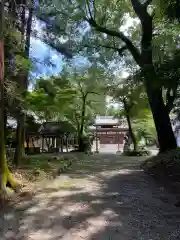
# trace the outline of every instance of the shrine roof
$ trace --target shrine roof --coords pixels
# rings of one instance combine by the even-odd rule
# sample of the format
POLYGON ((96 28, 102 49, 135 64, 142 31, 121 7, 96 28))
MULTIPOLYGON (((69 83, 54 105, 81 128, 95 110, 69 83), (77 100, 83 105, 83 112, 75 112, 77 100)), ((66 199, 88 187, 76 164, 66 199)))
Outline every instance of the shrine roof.
POLYGON ((94 122, 93 126, 118 126, 118 127, 120 126, 122 128, 127 128, 127 122, 124 120, 117 118, 116 118, 112 116, 99 116, 94 119, 94 122))
POLYGON ((96 117, 96 118, 94 122, 94 125, 120 125, 120 122, 118 118, 114 118, 113 116, 100 116, 96 117))

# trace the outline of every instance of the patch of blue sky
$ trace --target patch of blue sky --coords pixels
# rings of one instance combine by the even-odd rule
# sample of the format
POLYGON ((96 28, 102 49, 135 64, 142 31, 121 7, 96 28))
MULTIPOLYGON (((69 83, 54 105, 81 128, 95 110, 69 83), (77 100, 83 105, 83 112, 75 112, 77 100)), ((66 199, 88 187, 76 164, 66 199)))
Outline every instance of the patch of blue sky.
MULTIPOLYGON (((63 60, 63 56, 55 50, 54 50, 46 44, 44 43, 39 39, 33 38, 32 36, 31 41, 31 43, 30 56, 33 62, 33 69, 30 74, 29 88, 30 92, 32 90, 37 78, 43 77, 45 78, 53 75, 54 76, 59 74, 62 70, 65 63, 63 60)), ((78 69, 87 67, 89 65, 87 60, 85 57, 79 56, 74 56, 70 62, 73 67, 78 69)))
POLYGON ((32 80, 39 77, 46 76, 56 75, 61 72, 63 64, 62 57, 61 55, 44 43, 39 39, 31 38, 31 47, 30 56, 33 61, 33 70, 31 73, 32 80))

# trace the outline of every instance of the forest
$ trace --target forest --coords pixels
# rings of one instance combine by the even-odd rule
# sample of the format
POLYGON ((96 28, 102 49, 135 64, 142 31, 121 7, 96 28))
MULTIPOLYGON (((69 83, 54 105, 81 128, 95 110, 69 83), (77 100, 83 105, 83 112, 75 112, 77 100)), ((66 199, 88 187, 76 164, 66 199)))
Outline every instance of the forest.
MULTIPOLYGON (((50 123, 62 123, 59 135, 64 137, 61 141, 62 152, 64 141, 73 145, 73 153, 80 153, 91 154, 92 142, 97 138, 90 133, 89 126, 93 125, 97 116, 112 116, 121 122, 125 120, 128 130, 128 147, 122 156, 146 157, 150 155, 148 146, 153 145, 158 149, 158 154, 142 164, 143 169, 158 175, 169 176, 176 181, 180 181, 179 166, 180 154, 179 148, 180 104, 180 50, 179 46, 180 18, 180 1, 176 0, 81 0, 0 0, 0 7, 0 196, 1 200, 8 199, 12 192, 22 192, 22 184, 16 176, 17 171, 26 172, 25 165, 32 170, 35 176, 40 174, 40 168, 46 168, 51 160, 55 165, 57 175, 65 169, 73 167, 73 160, 69 157, 59 155, 55 156, 41 152, 30 154, 30 150, 35 149, 34 140, 30 142, 30 136, 38 137, 40 127, 50 123), (44 47, 52 53, 46 56, 43 51, 44 47), (38 52, 35 47, 35 43, 38 43, 38 52), (52 54, 57 59, 53 62, 52 54), (56 70, 59 65, 60 69, 56 70)), ((49 149, 50 143, 45 139, 49 149)))

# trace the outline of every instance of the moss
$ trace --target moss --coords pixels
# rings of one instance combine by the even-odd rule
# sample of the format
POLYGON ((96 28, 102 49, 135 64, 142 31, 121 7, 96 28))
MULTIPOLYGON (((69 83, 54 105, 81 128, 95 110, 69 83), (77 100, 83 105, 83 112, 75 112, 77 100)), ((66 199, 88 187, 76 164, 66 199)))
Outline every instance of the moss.
POLYGON ((4 155, 4 159, 1 160, 4 162, 4 168, 3 173, 1 177, 1 181, 0 196, 1 200, 3 200, 7 199, 10 194, 12 191, 12 190, 16 192, 18 192, 20 188, 20 186, 19 184, 15 179, 8 167, 7 160, 5 154, 4 155))

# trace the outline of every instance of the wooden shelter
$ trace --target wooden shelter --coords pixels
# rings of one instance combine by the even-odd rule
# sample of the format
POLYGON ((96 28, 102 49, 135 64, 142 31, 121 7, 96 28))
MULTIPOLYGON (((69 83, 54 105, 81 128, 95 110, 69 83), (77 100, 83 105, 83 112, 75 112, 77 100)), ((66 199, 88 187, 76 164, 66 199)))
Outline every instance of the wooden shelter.
POLYGON ((45 144, 49 153, 49 151, 53 152, 55 151, 59 152, 59 147, 61 150, 62 153, 63 151, 64 146, 66 147, 66 151, 68 151, 69 145, 74 145, 75 143, 71 140, 75 140, 75 130, 71 124, 66 121, 62 121, 60 122, 47 122, 42 124, 39 130, 39 133, 42 137, 42 151, 46 150, 45 149, 45 144))
POLYGON ((59 152, 59 151, 63 152, 65 146, 67 152, 69 150, 68 149, 76 144, 76 132, 75 128, 68 122, 66 121, 61 121, 57 122, 46 122, 40 125, 40 126, 37 132, 29 132, 28 135, 28 141, 30 144, 30 140, 34 139, 34 147, 39 147, 41 152, 59 152))

